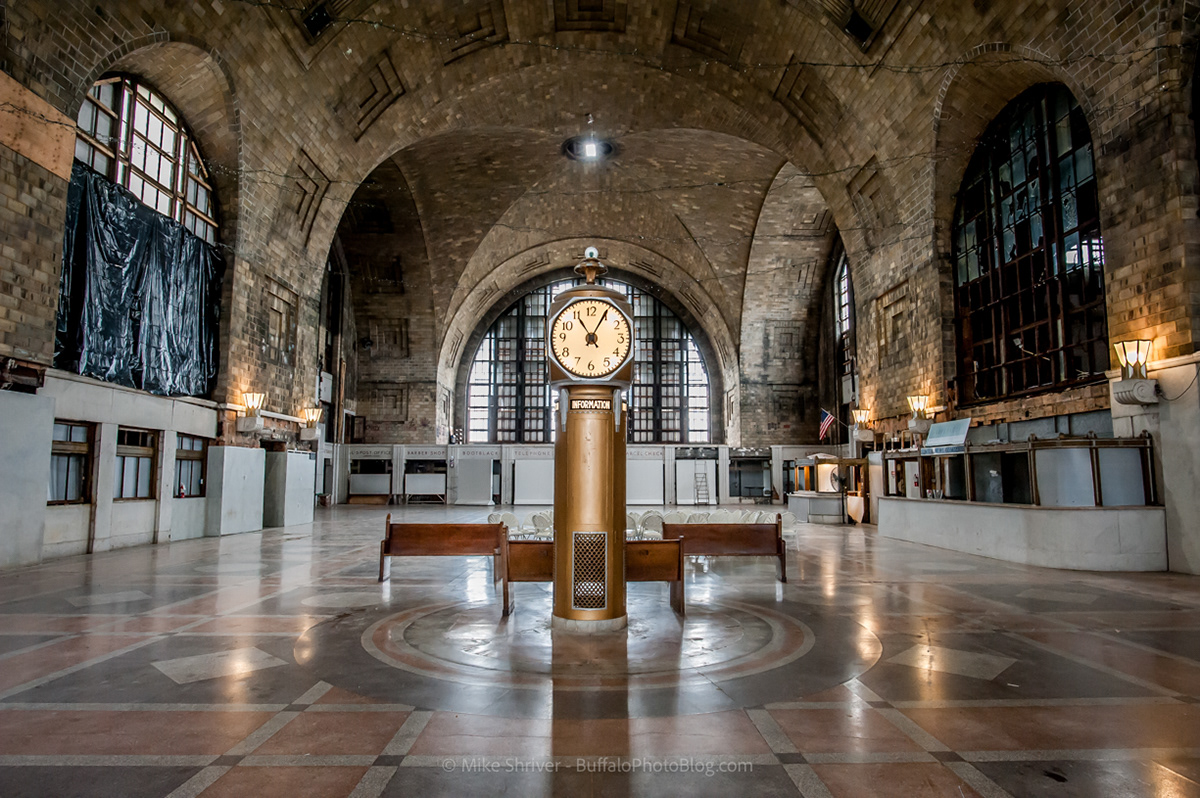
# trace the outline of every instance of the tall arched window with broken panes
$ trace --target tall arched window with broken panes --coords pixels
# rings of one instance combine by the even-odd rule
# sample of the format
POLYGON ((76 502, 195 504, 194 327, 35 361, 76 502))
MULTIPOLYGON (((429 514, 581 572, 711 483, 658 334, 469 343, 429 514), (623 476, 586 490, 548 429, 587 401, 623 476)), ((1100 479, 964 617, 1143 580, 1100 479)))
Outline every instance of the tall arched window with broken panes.
POLYGON ((1092 139, 1084 113, 1068 89, 1059 83, 1034 86, 1010 103, 989 127, 977 147, 960 188, 953 226, 953 256, 957 330, 959 403, 973 404, 1100 381, 1109 365, 1104 282, 1104 257, 1092 139))
MULTIPOLYGON (((467 440, 473 443, 549 443, 555 439, 557 424, 548 377, 545 333, 548 309, 554 298, 581 281, 572 278, 539 288, 518 300, 492 324, 476 352, 468 377, 467 440)), ((711 392, 707 366, 692 334, 683 322, 655 297, 631 285, 604 278, 599 283, 625 294, 634 308, 635 338, 634 378, 629 397, 629 443, 709 443, 711 439, 711 392)))

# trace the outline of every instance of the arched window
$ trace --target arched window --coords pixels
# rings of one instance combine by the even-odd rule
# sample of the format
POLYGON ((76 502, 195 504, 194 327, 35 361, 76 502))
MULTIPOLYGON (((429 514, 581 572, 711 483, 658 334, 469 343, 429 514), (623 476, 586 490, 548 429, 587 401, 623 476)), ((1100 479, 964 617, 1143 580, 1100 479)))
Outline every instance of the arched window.
POLYGON ((1103 273, 1104 259, 1091 135, 1081 108, 1064 85, 1046 84, 1032 88, 1013 101, 991 124, 971 160, 959 194, 953 229, 960 401, 965 404, 1059 388, 1099 380, 1109 365, 1103 273))
POLYGON ((844 253, 839 262, 835 284, 835 294, 837 309, 837 332, 840 337, 848 334, 850 329, 850 307, 851 299, 848 268, 848 264, 844 253))
POLYGON ((162 395, 205 396, 211 391, 216 375, 221 282, 224 263, 216 244, 216 222, 206 170, 188 130, 178 113, 155 91, 134 77, 105 77, 92 86, 79 111, 75 162, 68 190, 54 360, 56 368, 162 395))
POLYGON ((834 284, 835 326, 836 330, 838 355, 842 374, 853 373, 853 364, 851 338, 852 316, 852 294, 848 266, 848 260, 844 250, 838 258, 834 284))
MULTIPOLYGON (((476 353, 468 378, 468 442, 545 443, 553 441, 557 426, 548 379, 545 332, 548 309, 553 299, 580 280, 564 280, 531 292, 513 304, 489 329, 476 353)), ((711 396, 707 369, 695 341, 683 322, 654 297, 620 281, 600 280, 603 285, 625 293, 634 308, 636 341, 634 379, 629 400, 629 441, 635 443, 709 443, 711 435, 711 396)))
POLYGON ((217 225, 208 174, 190 132, 175 109, 151 87, 133 77, 109 76, 95 83, 82 104, 77 120, 78 131, 75 158, 131 192, 144 204, 177 221, 202 240, 214 245, 217 225))

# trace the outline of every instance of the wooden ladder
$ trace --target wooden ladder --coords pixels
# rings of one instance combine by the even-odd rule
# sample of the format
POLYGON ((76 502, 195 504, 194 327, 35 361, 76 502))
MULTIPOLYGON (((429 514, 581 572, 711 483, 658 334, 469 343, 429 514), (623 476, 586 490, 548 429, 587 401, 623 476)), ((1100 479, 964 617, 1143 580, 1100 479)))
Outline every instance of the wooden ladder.
POLYGON ((702 472, 695 474, 695 479, 694 483, 695 491, 695 503, 698 505, 708 505, 710 500, 706 473, 702 472))

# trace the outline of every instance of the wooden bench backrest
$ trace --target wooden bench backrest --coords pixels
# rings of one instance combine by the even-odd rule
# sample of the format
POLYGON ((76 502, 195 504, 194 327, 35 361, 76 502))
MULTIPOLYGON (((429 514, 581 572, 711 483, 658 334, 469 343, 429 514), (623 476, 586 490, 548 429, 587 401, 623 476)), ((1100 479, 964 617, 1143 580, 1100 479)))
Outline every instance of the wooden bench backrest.
POLYGON ((629 582, 652 581, 678 581, 683 579, 683 541, 678 539, 655 541, 626 541, 626 578, 629 582))
POLYGON ((685 553, 689 555, 776 555, 780 553, 781 525, 777 522, 773 524, 720 523, 716 524, 663 524, 663 540, 682 538, 685 540, 685 553))
POLYGON ((428 556, 441 555, 493 555, 506 534, 504 524, 451 524, 389 523, 385 548, 388 555, 428 556))

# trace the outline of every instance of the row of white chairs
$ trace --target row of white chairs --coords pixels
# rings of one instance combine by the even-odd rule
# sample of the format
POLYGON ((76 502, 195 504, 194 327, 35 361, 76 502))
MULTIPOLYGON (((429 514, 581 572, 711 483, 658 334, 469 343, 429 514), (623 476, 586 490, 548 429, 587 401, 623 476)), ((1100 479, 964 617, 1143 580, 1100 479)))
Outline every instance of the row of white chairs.
MULTIPOLYGON (((709 523, 775 523, 776 512, 770 511, 717 509, 709 512, 698 512, 649 510, 641 512, 630 512, 626 514, 626 535, 634 539, 662 539, 662 524, 709 523)), ((510 539, 553 539, 553 510, 545 510, 531 513, 521 522, 513 512, 490 513, 487 523, 503 523, 508 527, 510 539)), ((796 523, 795 514, 784 511, 781 515, 785 533, 792 532, 796 523)))
POLYGON ((519 521, 516 515, 512 512, 492 513, 488 515, 488 523, 503 523, 509 529, 509 539, 553 539, 553 510, 544 510, 527 515, 523 522, 519 521))

